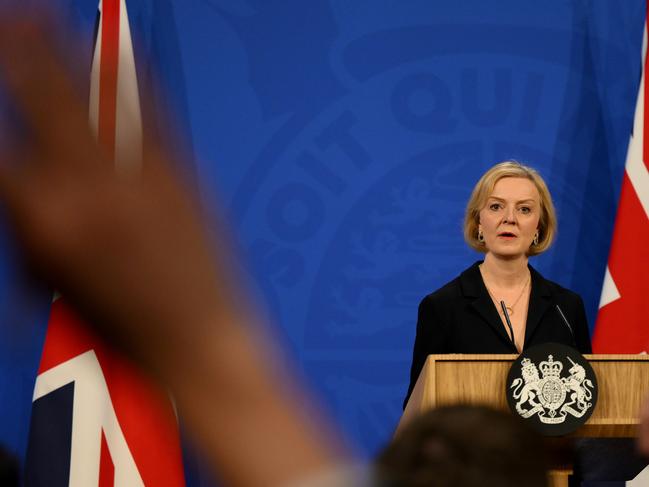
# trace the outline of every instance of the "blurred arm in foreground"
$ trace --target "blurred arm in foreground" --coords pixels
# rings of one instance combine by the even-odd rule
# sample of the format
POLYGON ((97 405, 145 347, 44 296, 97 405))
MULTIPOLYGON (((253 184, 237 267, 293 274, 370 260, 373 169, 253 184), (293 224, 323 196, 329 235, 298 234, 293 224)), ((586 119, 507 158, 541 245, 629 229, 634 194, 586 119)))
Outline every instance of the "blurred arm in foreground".
POLYGON ((146 370, 161 384, 173 392, 181 415, 212 466, 227 486, 289 485, 345 461, 339 442, 314 416, 303 393, 286 376, 268 365, 273 361, 271 348, 259 329, 252 328, 257 319, 237 293, 235 276, 227 269, 231 258, 223 239, 213 244, 202 220, 198 201, 179 183, 161 140, 149 140, 144 149, 144 164, 139 179, 125 178, 116 173, 89 131, 85 103, 79 99, 46 23, 0 21, 0 80, 26 130, 10 140, 10 149, 0 148, 0 198, 31 266, 39 276, 61 292, 89 322, 146 370))

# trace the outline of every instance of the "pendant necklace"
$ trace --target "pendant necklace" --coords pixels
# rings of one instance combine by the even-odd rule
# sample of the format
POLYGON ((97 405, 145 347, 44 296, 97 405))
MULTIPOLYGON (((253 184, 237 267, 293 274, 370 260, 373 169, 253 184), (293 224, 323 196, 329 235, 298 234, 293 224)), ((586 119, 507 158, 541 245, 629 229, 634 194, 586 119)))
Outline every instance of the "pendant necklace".
MULTIPOLYGON (((514 309, 517 304, 520 300, 523 295, 529 284, 531 279, 529 274, 524 286, 522 288, 520 293, 512 305, 510 306, 505 305, 507 311, 510 316, 514 316, 514 309)), ((499 302, 493 294, 489 288, 484 278, 484 275, 482 271, 481 264, 480 269, 483 279, 484 285, 493 301, 497 307, 499 302)))

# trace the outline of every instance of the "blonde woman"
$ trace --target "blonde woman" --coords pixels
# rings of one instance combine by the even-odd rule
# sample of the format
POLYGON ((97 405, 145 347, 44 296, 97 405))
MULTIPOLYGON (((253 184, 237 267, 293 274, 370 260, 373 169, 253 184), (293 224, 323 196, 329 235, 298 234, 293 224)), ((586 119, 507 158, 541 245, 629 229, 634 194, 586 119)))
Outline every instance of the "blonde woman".
POLYGON ((519 353, 530 346, 550 342, 562 343, 576 348, 582 353, 591 353, 591 345, 583 301, 579 295, 544 278, 528 264, 529 257, 543 252, 551 246, 556 230, 556 217, 551 197, 543 178, 533 169, 511 160, 495 165, 482 176, 474 188, 466 209, 464 228, 465 239, 472 248, 485 254, 483 261, 478 261, 453 280, 422 300, 420 304, 407 402, 427 356, 434 353, 519 353))

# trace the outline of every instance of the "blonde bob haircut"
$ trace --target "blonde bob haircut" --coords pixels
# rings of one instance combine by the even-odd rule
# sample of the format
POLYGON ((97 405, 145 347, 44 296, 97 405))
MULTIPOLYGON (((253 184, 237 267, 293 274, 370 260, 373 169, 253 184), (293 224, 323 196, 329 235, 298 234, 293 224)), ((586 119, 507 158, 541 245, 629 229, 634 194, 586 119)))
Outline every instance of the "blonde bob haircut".
POLYGON ((479 215, 489 197, 492 193, 497 182, 501 179, 511 177, 526 178, 533 182, 537 189, 540 196, 541 215, 539 221, 539 227, 538 244, 532 244, 526 254, 530 256, 540 254, 549 248, 555 236, 557 226, 555 209, 549 191, 545 182, 536 170, 515 161, 504 161, 493 166, 482 176, 475 186, 467 205, 464 223, 464 237, 469 246, 478 251, 483 253, 487 251, 483 242, 478 241, 479 215))

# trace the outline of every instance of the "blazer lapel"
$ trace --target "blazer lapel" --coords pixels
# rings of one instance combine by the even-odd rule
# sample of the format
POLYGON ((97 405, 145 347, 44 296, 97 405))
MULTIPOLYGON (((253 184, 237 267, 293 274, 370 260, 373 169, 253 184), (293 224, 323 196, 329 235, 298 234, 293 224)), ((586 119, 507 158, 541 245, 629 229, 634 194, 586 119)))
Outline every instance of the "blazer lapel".
POLYGON ((472 299, 470 305, 506 344, 511 347, 513 351, 517 352, 506 331, 494 303, 487 290, 482 279, 478 265, 482 262, 477 262, 461 274, 460 279, 464 296, 472 299))
POLYGON ((531 288, 526 326, 524 349, 531 338, 541 319, 550 306, 552 294, 544 279, 536 270, 529 266, 531 277, 531 288))

